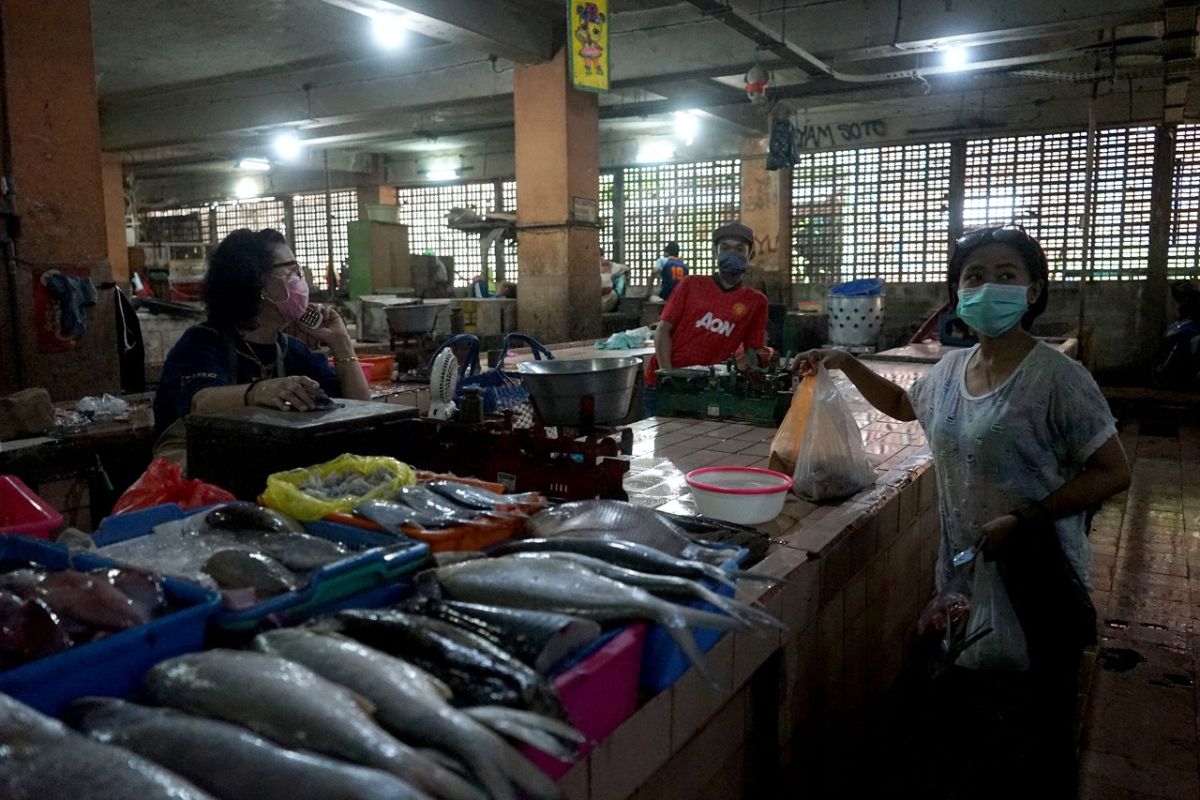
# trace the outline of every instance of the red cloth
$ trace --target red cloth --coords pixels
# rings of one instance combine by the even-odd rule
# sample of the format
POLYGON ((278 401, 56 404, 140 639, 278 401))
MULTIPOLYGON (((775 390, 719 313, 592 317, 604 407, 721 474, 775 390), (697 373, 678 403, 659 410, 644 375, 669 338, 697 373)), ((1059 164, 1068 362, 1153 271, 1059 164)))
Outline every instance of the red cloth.
MULTIPOLYGON (((686 278, 673 290, 660 318, 672 325, 672 366, 677 368, 718 364, 732 356, 743 348, 748 351, 764 346, 768 311, 767 297, 757 290, 744 286, 731 290, 724 289, 713 276, 691 276, 686 278)), ((656 356, 648 360, 645 381, 647 386, 655 386, 655 373, 658 368, 656 356)))

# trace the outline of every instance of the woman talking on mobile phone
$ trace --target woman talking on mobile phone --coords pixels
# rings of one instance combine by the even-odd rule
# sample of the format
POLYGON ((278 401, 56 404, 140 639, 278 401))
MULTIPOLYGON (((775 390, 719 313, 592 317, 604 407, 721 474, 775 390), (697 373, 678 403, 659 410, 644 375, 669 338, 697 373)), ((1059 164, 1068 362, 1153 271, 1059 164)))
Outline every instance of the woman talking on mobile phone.
POLYGON ((283 410, 310 411, 330 396, 366 400, 371 396, 344 322, 332 307, 308 304, 309 290, 295 255, 282 234, 275 230, 238 229, 226 236, 210 256, 204 282, 205 322, 187 330, 166 357, 154 406, 157 436, 155 455, 184 464, 184 433, 182 420, 187 414, 251 405, 283 410), (335 367, 330 367, 325 355, 313 352, 297 338, 284 334, 281 329, 296 322, 311 336, 331 349, 335 367))

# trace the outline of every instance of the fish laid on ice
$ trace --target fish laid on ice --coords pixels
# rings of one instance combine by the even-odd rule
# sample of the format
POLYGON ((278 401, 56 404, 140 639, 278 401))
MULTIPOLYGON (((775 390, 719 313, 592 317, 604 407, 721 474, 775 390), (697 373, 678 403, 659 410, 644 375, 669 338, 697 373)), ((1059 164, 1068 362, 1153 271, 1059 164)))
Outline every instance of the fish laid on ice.
POLYGON ((460 759, 480 781, 494 800, 516 800, 519 791, 532 798, 558 798, 560 794, 555 784, 492 731, 448 704, 429 682, 425 673, 407 663, 344 637, 297 629, 283 629, 259 635, 253 642, 256 649, 302 664, 318 674, 363 696, 375 706, 375 718, 386 728, 407 741, 435 747, 460 759))
POLYGON ((393 499, 410 507, 432 518, 445 519, 462 524, 470 523, 478 513, 473 509, 465 507, 439 494, 424 486, 407 486, 399 489, 393 499))
POLYGON ((196 714, 240 724, 284 746, 311 750, 389 772, 432 795, 450 800, 483 800, 483 795, 457 775, 384 732, 361 706, 359 697, 298 664, 267 654, 218 649, 182 656, 160 663, 145 676, 146 693, 153 702, 196 714))
POLYGON ((331 540, 304 533, 286 533, 259 537, 253 542, 257 548, 289 569, 303 571, 315 569, 346 558, 351 554, 345 547, 331 540))
POLYGON ((527 525, 530 537, 549 538, 563 536, 628 541, 654 548, 675 557, 720 564, 729 557, 728 549, 710 547, 694 539, 679 527, 651 509, 623 501, 602 499, 571 502, 548 508, 531 517, 527 525))
POLYGON ((56 614, 96 628, 112 631, 122 630, 143 624, 149 620, 149 614, 102 577, 72 570, 47 573, 34 588, 29 596, 42 599, 56 614))
POLYGON ((303 533, 303 527, 293 519, 272 509, 268 509, 251 502, 234 501, 213 509, 204 516, 204 526, 209 529, 238 533, 254 532, 261 533, 303 533))
POLYGON ((94 742, 11 698, 0 694, 0 798, 7 800, 212 800, 211 796, 182 778, 123 749, 94 742))
POLYGON ((683 602, 697 600, 708 603, 723 612, 753 625, 765 628, 786 629, 780 621, 763 610, 717 593, 697 581, 675 576, 638 572, 600 559, 569 552, 530 552, 511 554, 511 558, 548 559, 565 559, 584 567, 595 573, 632 586, 636 586, 665 599, 683 602))
POLYGON ((165 588, 161 578, 140 571, 122 568, 101 568, 93 571, 92 574, 100 577, 127 597, 148 617, 163 610, 167 603, 165 588))
POLYGON ((0 670, 15 666, 68 649, 73 643, 70 635, 60 619, 46 603, 36 598, 24 599, 8 591, 0 590, 0 670))
POLYGON ((715 685, 719 683, 696 646, 688 626, 728 630, 748 627, 741 620, 663 601, 643 590, 596 574, 579 565, 563 560, 537 560, 502 557, 462 563, 434 570, 445 597, 465 601, 553 611, 602 621, 640 619, 653 621, 664 628, 704 678, 715 685))
POLYGON ((337 630, 369 646, 410 662, 443 680, 451 689, 454 702, 459 705, 500 705, 527 709, 562 719, 566 717, 561 702, 552 685, 542 676, 508 652, 472 632, 440 620, 390 609, 386 610, 351 610, 338 613, 329 623, 337 630))
POLYGON ((589 645, 601 635, 601 627, 596 621, 550 612, 455 602, 419 597, 405 603, 405 610, 444 620, 477 633, 512 653, 539 672, 545 674, 559 661, 589 645))
POLYGON ((298 577, 277 561, 263 554, 237 550, 224 550, 216 553, 205 562, 203 571, 215 580, 222 589, 253 589, 257 597, 264 598, 295 590, 299 585, 298 577))
POLYGON ((167 709, 146 707, 111 698, 86 698, 73 704, 67 712, 74 724, 99 742, 120 746, 162 766, 202 787, 220 800, 238 800, 250 796, 262 800, 427 800, 428 796, 388 773, 309 753, 283 749, 237 725, 167 709))
POLYGON ((361 503, 354 508, 354 514, 375 523, 385 530, 396 535, 403 535, 403 525, 412 525, 419 529, 447 527, 451 524, 449 520, 424 513, 402 503, 384 500, 372 500, 361 503))
POLYGON ((570 536, 558 536, 553 538, 515 540, 501 544, 492 551, 495 555, 505 555, 524 552, 573 552, 603 560, 632 570, 695 579, 707 578, 730 587, 736 587, 735 578, 751 577, 750 573, 739 570, 726 570, 712 564, 672 556, 651 547, 617 539, 581 538, 570 536))

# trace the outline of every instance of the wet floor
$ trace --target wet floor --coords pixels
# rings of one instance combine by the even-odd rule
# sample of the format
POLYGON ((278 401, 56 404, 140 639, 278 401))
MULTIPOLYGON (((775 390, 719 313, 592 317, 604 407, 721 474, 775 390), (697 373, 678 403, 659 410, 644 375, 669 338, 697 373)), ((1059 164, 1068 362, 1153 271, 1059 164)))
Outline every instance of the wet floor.
POLYGON ((1092 800, 1119 798, 1200 798, 1200 708, 1196 682, 1200 664, 1200 425, 1195 418, 1165 414, 1122 425, 1121 436, 1133 465, 1133 487, 1123 495, 1109 502, 1096 518, 1091 537, 1094 556, 1093 584, 1101 637, 1082 703, 1081 799, 1092 800))

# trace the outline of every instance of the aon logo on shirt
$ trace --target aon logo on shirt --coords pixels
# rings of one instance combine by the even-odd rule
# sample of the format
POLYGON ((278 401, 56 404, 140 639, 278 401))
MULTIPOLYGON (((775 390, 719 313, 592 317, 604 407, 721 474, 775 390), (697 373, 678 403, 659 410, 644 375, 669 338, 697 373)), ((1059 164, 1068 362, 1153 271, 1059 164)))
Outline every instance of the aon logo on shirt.
POLYGON ((707 312, 695 325, 696 328, 704 328, 714 333, 722 335, 729 336, 733 333, 735 327, 734 323, 722 320, 714 316, 711 312, 707 312))

